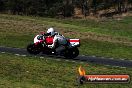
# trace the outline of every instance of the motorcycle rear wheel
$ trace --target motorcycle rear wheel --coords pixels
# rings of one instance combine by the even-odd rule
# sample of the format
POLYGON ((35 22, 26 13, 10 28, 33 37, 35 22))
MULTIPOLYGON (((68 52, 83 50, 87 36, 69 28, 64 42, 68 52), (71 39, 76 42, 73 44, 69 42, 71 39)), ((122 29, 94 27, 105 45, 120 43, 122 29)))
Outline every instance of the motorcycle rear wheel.
POLYGON ((66 52, 64 56, 66 58, 71 59, 75 58, 79 55, 79 51, 78 48, 71 48, 73 49, 69 49, 68 52, 66 49, 66 52))

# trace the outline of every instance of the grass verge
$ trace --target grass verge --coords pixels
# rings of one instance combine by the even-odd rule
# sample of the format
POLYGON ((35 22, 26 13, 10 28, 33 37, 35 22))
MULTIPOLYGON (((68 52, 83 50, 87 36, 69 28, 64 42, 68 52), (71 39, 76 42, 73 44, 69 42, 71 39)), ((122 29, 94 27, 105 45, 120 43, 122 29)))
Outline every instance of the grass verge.
POLYGON ((9 88, 7 87, 14 88, 55 88, 96 88, 130 88, 132 85, 132 83, 131 82, 127 84, 90 84, 78 85, 76 81, 76 77, 78 76, 78 72, 77 70, 80 65, 82 65, 85 69, 87 74, 130 74, 130 77, 132 73, 132 69, 130 68, 123 68, 108 66, 98 65, 94 65, 89 63, 71 62, 67 62, 63 60, 57 61, 52 58, 53 59, 44 57, 46 58, 41 59, 38 57, 26 57, 16 56, 9 54, 0 54, 0 88, 9 88))

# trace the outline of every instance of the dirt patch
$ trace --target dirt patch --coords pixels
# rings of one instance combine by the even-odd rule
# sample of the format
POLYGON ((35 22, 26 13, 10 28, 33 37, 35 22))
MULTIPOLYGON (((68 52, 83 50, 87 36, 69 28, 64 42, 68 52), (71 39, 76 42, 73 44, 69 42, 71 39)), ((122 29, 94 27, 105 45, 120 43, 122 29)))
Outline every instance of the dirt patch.
POLYGON ((27 22, 21 21, 7 20, 3 19, 3 21, 1 18, 0 23, 0 28, 1 32, 3 30, 5 30, 5 32, 15 33, 13 32, 18 33, 37 33, 39 31, 46 31, 46 27, 44 25, 35 23, 33 22, 25 21, 27 22))

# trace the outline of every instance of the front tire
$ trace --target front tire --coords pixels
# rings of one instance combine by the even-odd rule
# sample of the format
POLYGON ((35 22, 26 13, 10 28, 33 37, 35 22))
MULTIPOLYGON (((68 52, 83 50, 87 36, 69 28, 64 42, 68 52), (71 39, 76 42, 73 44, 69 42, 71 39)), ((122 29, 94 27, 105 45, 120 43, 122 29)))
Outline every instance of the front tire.
POLYGON ((33 55, 39 54, 41 50, 40 51, 40 47, 38 47, 34 44, 29 44, 27 47, 27 51, 31 54, 35 54, 33 55))

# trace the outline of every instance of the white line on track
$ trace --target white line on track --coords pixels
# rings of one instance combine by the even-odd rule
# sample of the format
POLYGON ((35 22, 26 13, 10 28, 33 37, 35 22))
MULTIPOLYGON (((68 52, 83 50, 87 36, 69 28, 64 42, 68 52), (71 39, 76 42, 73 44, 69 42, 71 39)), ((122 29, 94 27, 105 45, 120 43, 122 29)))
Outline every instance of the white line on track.
POLYGON ((105 57, 100 57, 103 58, 105 57))
POLYGON ((76 63, 76 61, 71 61, 74 63, 76 63))
POLYGON ((131 62, 132 62, 132 60, 128 60, 131 62))
POLYGON ((124 60, 126 59, 122 59, 120 60, 124 60))
POLYGON ((38 56, 33 56, 36 58, 38 56))
POLYGON ((127 68, 125 67, 119 67, 122 68, 127 68))
POLYGON ((82 64, 85 62, 80 62, 82 64))
POLYGON ((54 59, 57 61, 62 61, 59 59, 54 59))
POLYGON ((6 52, 2 52, 0 53, 4 53, 6 52))
POLYGON ((104 65, 107 66, 111 66, 109 65, 104 65))
MULTIPOLYGON (((122 68, 126 68, 126 67, 114 66, 111 67, 122 68)), ((104 65, 107 66, 112 66, 110 65, 104 65)))
POLYGON ((113 58, 108 58, 111 59, 115 59, 113 58))
POLYGON ((93 56, 91 57, 95 57, 97 56, 93 56))
POLYGON ((20 54, 16 54, 14 55, 20 56, 20 54))
POLYGON ((121 66, 112 66, 115 67, 119 68, 121 66))
POLYGON ((26 57, 26 55, 22 55, 20 56, 26 57))
POLYGON ((68 60, 64 60, 68 62, 70 61, 68 60))
POLYGON ((45 57, 41 57, 39 58, 43 58, 45 57))

